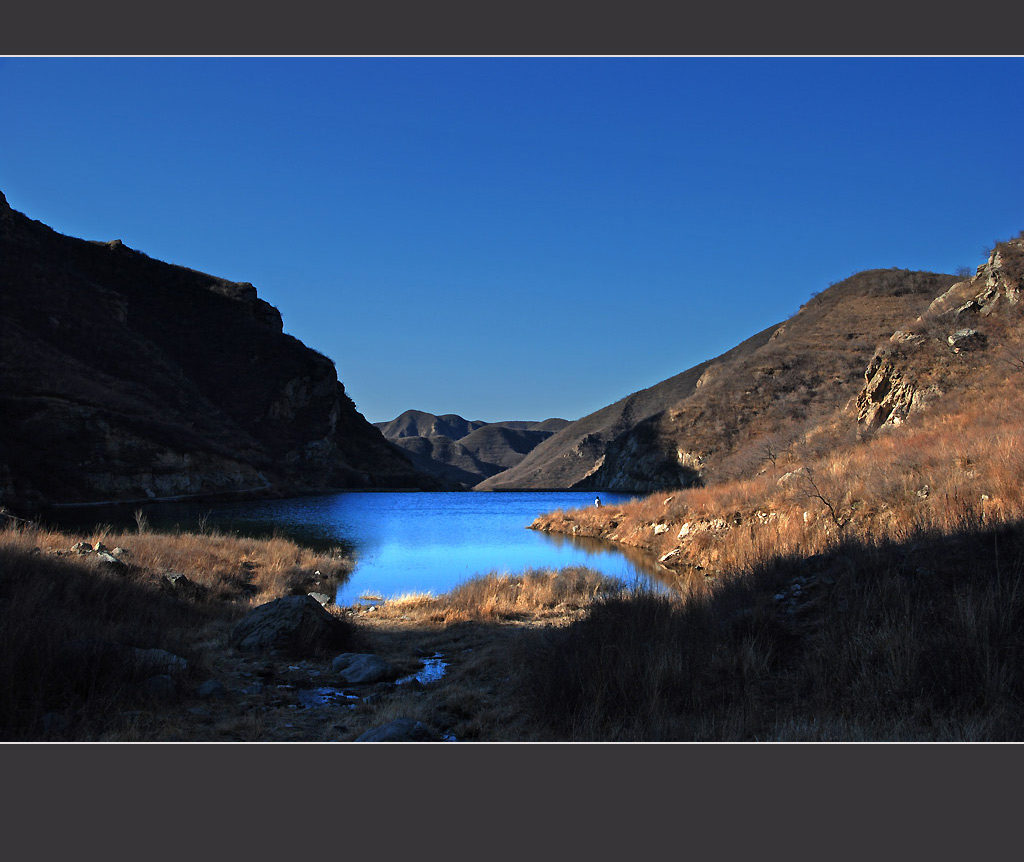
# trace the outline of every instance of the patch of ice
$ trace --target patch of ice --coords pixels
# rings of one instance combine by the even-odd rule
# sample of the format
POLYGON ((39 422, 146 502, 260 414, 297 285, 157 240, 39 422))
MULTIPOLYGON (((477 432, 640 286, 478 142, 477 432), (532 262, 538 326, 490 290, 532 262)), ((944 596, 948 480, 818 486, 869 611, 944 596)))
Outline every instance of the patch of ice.
POLYGON ((417 673, 408 675, 397 680, 395 684, 399 685, 415 681, 425 684, 439 680, 445 674, 447 665, 443 660, 443 654, 436 653, 431 657, 423 660, 423 668, 417 673))
POLYGON ((298 692, 298 698, 300 705, 304 708, 308 708, 327 705, 340 705, 341 701, 358 699, 357 695, 346 694, 343 690, 330 687, 318 687, 311 689, 303 689, 298 692))

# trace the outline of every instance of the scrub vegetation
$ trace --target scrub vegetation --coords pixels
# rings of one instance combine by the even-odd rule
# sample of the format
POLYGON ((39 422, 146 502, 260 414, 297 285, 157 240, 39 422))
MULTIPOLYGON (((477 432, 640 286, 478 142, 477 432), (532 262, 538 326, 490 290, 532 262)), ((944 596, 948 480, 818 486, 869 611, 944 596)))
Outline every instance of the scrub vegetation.
POLYGON ((779 445, 778 437, 751 438, 730 460, 749 464, 745 476, 647 496, 622 506, 555 512, 537 519, 534 528, 615 542, 647 551, 661 561, 665 579, 679 586, 677 599, 641 596, 598 603, 586 620, 554 639, 529 684, 555 735, 578 739, 1016 740, 1024 737, 1022 570, 1024 546, 1024 378, 1024 311, 1018 299, 1024 236, 997 245, 976 278, 961 283, 885 342, 868 367, 861 396, 837 407, 779 445))

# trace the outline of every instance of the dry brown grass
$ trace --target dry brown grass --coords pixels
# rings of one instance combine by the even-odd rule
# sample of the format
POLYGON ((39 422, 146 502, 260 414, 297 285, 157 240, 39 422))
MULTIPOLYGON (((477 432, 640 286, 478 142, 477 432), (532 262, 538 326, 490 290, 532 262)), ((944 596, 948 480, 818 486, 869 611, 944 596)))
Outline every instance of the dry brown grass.
POLYGON ((98 541, 111 550, 119 547, 127 551, 121 558, 128 566, 126 574, 151 581, 172 573, 183 574, 213 599, 247 598, 249 604, 259 604, 284 595, 320 590, 330 592, 352 569, 355 563, 338 549, 326 552, 317 552, 282 537, 252 539, 210 531, 200 534, 188 532, 155 532, 144 528, 136 532, 117 531, 108 526, 98 525, 94 529, 71 536, 58 531, 37 527, 26 529, 9 528, 0 533, 0 546, 30 550, 37 547, 42 554, 66 555, 73 560, 79 556, 69 551, 77 540, 94 546, 98 541))
POLYGON ((536 520, 537 528, 606 539, 641 548, 660 557, 678 548, 679 554, 665 564, 676 567, 697 566, 711 573, 740 572, 782 556, 819 553, 845 540, 868 544, 908 538, 932 530, 948 531, 1011 522, 1024 515, 1024 375, 995 365, 983 370, 989 380, 986 386, 965 388, 934 409, 915 417, 914 422, 812 457, 795 458, 802 471, 779 484, 781 467, 749 479, 655 494, 621 506, 553 512, 536 520), (669 529, 654 533, 659 524, 669 529), (677 538, 688 524, 687 535, 677 538))
MULTIPOLYGON (((899 369, 920 390, 937 385, 941 396, 903 422, 872 433, 857 428, 856 404, 845 403, 805 424, 796 410, 795 431, 779 435, 773 425, 746 447, 742 471, 701 488, 660 492, 622 506, 550 513, 534 523, 540 529, 619 542, 653 553, 666 565, 703 579, 706 589, 674 601, 649 597, 602 605, 529 664, 527 689, 537 691, 536 711, 549 717, 553 733, 580 739, 1020 739, 1024 688, 1022 572, 1024 561, 1024 308, 1012 298, 966 319, 929 315, 908 329, 924 339, 887 349, 899 369), (945 336, 968 325, 982 334, 981 347, 953 351, 945 336), (629 689, 640 692, 639 702, 624 706, 629 689), (664 654, 686 658, 666 669, 664 654)), ((1024 243, 1000 251, 1020 272, 1024 266, 1024 243)), ((774 390, 771 399, 788 406, 794 393, 774 390)), ((728 415, 716 418, 721 430, 730 427, 728 415)))
POLYGON ((589 568, 576 566, 558 570, 534 569, 515 574, 493 572, 472 578, 439 597, 426 594, 411 594, 393 599, 379 606, 381 618, 405 618, 449 625, 462 622, 489 622, 517 620, 565 619, 583 610, 598 598, 620 593, 624 587, 621 583, 589 568))
POLYGON ((349 570, 352 562, 337 556, 317 554, 283 539, 255 540, 219 535, 116 533, 102 527, 86 535, 70 536, 7 518, 8 526, 0 531, 0 725, 0 739, 49 739, 129 740, 139 738, 141 709, 152 713, 152 698, 126 672, 119 651, 126 647, 166 650, 186 660, 190 666, 178 689, 202 678, 224 650, 231 626, 252 607, 285 594, 305 591, 317 582, 323 587, 349 570), (69 550, 77 541, 102 542, 108 549, 122 548, 124 565, 104 561, 97 553, 81 554, 69 550), (185 575, 189 584, 175 586, 164 576, 171 572, 185 575))

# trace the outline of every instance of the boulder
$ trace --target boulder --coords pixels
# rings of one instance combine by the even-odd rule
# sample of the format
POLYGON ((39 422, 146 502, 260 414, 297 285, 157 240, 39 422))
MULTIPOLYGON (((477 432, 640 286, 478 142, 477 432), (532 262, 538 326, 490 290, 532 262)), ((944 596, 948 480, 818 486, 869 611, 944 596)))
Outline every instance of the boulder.
POLYGON ((122 678, 137 680, 159 675, 177 675, 188 671, 188 662, 183 658, 163 649, 155 648, 146 649, 128 646, 115 642, 96 639, 81 639, 63 643, 57 652, 60 672, 72 676, 82 674, 110 673, 122 678))
POLYGON ((184 574, 175 572, 169 572, 164 574, 161 584, 164 588, 173 592, 185 598, 194 599, 200 598, 207 592, 207 588, 202 585, 187 578, 184 574))
POLYGON ((378 656, 371 654, 344 653, 336 657, 332 662, 332 670, 338 674, 344 681, 350 684, 368 684, 392 679, 397 676, 397 672, 391 664, 378 656))
POLYGON ((986 336, 974 329, 964 328, 952 332, 947 338, 947 342, 955 353, 971 349, 978 349, 984 347, 986 342, 986 336))
POLYGON ((224 685, 216 679, 208 679, 203 682, 197 687, 196 692, 197 696, 206 699, 213 699, 218 700, 227 697, 227 691, 224 685))
POLYGON ((172 699, 177 693, 177 686, 172 676, 165 674, 160 674, 148 678, 137 684, 135 688, 137 693, 144 698, 153 701, 166 701, 172 699))
POLYGON ((355 742, 425 742, 440 741, 440 736, 425 724, 406 717, 401 717, 385 725, 367 731, 357 738, 355 742))
POLYGON ((117 570, 125 570, 127 567, 125 563, 117 557, 106 551, 99 551, 94 554, 94 559, 106 564, 112 569, 117 570))
POLYGON ((124 652, 139 676, 178 674, 184 673, 188 668, 187 660, 168 651, 157 648, 146 649, 126 647, 124 652))
POLYGON ((349 638, 349 629, 344 623, 330 614, 314 599, 306 595, 284 597, 257 607, 235 626, 231 636, 231 644, 240 650, 273 650, 306 655, 345 645, 349 638))

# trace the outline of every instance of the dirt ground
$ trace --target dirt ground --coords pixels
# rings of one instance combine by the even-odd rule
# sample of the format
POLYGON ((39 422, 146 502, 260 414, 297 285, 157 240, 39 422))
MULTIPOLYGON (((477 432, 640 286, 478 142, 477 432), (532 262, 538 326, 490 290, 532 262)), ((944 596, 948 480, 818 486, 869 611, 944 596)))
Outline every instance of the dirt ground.
POLYGON ((373 653, 392 663, 398 673, 398 680, 365 685, 345 685, 331 669, 331 657, 299 660, 282 656, 241 652, 228 645, 229 627, 209 630, 198 644, 199 666, 181 699, 124 714, 112 741, 195 742, 353 742, 363 733, 403 716, 425 724, 438 742, 471 742, 538 741, 511 685, 517 647, 551 627, 565 625, 580 615, 577 610, 551 611, 495 622, 471 621, 447 622, 412 613, 389 611, 386 603, 375 606, 354 606, 340 612, 355 628, 355 643, 348 651, 373 653), (218 694, 200 694, 198 685, 212 679, 224 687, 218 694))

